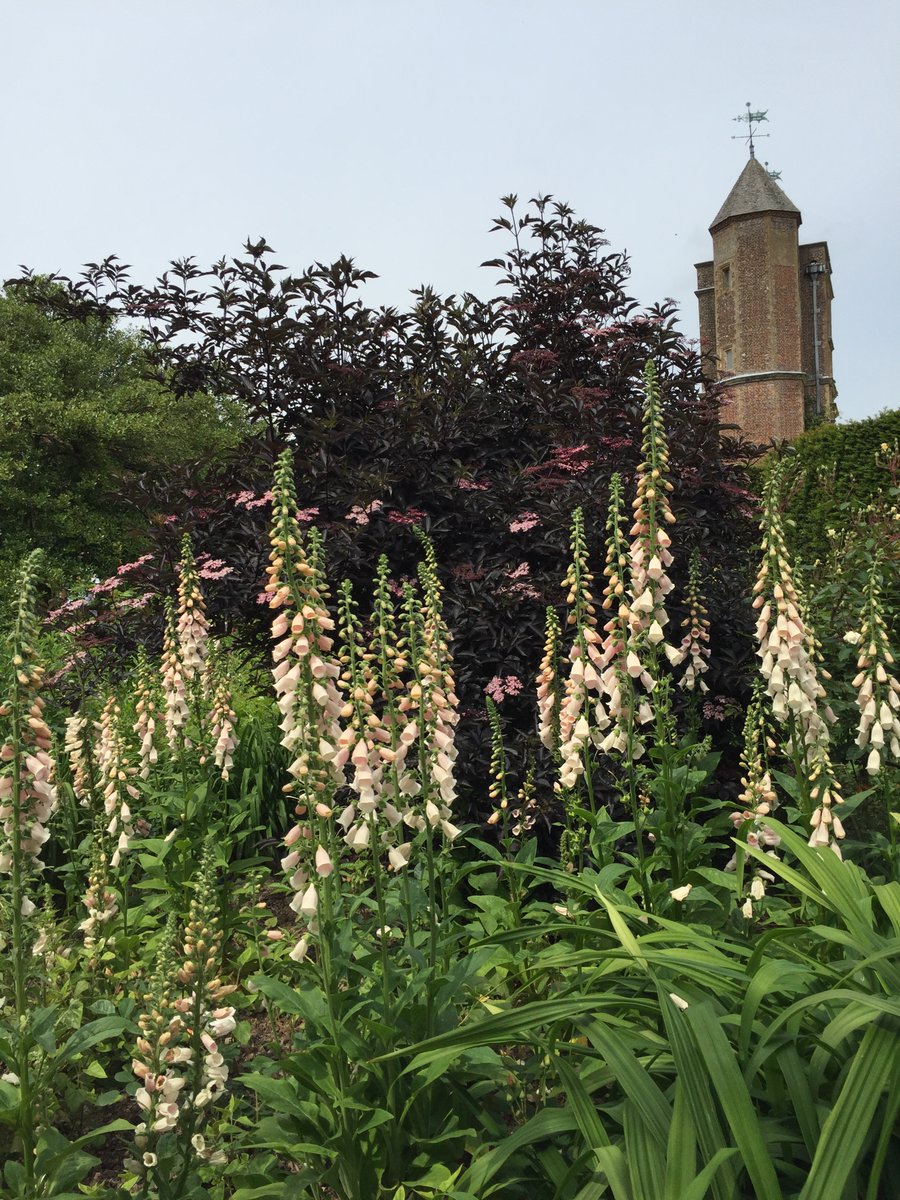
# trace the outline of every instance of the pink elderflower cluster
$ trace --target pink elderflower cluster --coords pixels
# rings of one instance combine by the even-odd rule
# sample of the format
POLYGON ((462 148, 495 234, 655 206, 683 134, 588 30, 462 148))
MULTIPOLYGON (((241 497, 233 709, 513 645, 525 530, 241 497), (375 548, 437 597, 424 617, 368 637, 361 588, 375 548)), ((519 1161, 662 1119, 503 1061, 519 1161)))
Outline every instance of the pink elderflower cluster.
POLYGON ((426 515, 424 511, 414 507, 411 507, 404 512, 393 510, 388 513, 388 520, 392 523, 407 527, 417 525, 425 519, 426 515))
POLYGON ((137 570, 149 562, 153 561, 153 554, 149 553, 141 556, 133 562, 122 564, 116 569, 116 575, 121 576, 137 570))
POLYGON ((866 768, 870 775, 877 775, 882 768, 882 757, 888 755, 900 761, 900 682, 889 670, 895 663, 882 611, 880 563, 875 558, 870 571, 866 597, 860 616, 859 629, 849 631, 843 640, 859 648, 857 663, 858 672, 852 684, 858 689, 857 704, 860 714, 856 744, 862 749, 869 747, 866 768))
POLYGON ((556 447, 552 449, 547 465, 547 469, 559 471, 572 475, 579 475, 587 471, 592 461, 589 447, 585 444, 579 446, 569 447, 556 447))
POLYGON ((198 560, 198 577, 202 579, 217 580, 234 573, 234 568, 226 564, 224 560, 218 559, 207 558, 203 560, 198 560))
POLYGON ((365 526, 369 524, 371 515, 382 511, 384 506, 382 500, 375 500, 364 506, 355 505, 345 514, 344 519, 361 526, 365 526))
POLYGON ((271 503, 273 497, 271 491, 267 491, 259 495, 250 490, 244 490, 234 494, 230 497, 236 505, 250 510, 266 506, 271 503))
POLYGON ((499 704, 508 697, 515 697, 521 693, 524 685, 521 679, 517 675, 507 675, 503 676, 495 675, 484 688, 485 692, 495 703, 499 704))
POLYGON ((536 527, 540 526, 542 522, 538 514, 532 511, 524 511, 517 516, 508 526, 510 532, 515 533, 526 532, 536 527))
POLYGON ((455 486, 462 491, 469 491, 482 492, 490 490, 492 485, 487 481, 478 481, 462 477, 456 480, 455 486))

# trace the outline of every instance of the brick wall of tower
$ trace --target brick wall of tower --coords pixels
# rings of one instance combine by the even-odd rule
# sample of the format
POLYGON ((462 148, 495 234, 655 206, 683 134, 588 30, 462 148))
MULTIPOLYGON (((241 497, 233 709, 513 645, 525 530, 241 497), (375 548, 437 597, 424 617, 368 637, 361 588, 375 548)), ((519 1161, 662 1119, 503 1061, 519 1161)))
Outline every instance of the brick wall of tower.
POLYGON ((696 293, 699 310, 699 326, 700 352, 703 363, 704 375, 711 379, 717 378, 717 361, 713 262, 696 263, 697 281, 696 293))
POLYGON ((831 306, 833 295, 827 242, 818 242, 799 246, 799 284, 801 315, 801 365, 807 378, 806 393, 806 405, 808 417, 815 419, 815 338, 818 333, 820 394, 822 411, 818 419, 832 422, 837 416, 836 398, 837 392, 833 376, 831 306), (806 270, 811 263, 822 263, 828 268, 827 273, 817 275, 816 296, 818 315, 818 330, 813 329, 813 280, 806 270))
POLYGON ((804 379, 799 376, 787 376, 736 381, 730 387, 725 380, 721 417, 722 423, 737 425, 745 437, 751 442, 767 443, 771 440, 793 439, 804 431, 804 379))
POLYGON ((713 232, 716 311, 716 337, 720 367, 729 348, 733 351, 733 369, 726 374, 779 370, 801 371, 798 242, 797 238, 798 214, 765 212, 730 219, 713 232))

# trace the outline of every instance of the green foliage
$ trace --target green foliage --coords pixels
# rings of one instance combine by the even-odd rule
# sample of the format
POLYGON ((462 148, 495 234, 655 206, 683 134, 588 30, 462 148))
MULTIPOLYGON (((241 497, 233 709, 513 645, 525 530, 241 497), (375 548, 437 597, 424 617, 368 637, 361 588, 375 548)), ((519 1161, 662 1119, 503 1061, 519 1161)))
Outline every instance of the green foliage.
MULTIPOLYGON (((519 791, 510 777, 505 716, 491 703, 490 821, 482 828, 456 828, 457 696, 437 555, 425 533, 417 578, 394 590, 387 558, 379 559, 374 604, 364 610, 345 579, 332 606, 321 535, 300 529, 289 452, 276 473, 268 575, 273 663, 259 663, 211 636, 201 580, 188 537, 161 662, 145 647, 69 719, 56 773, 50 753, 65 712, 46 705, 34 577, 40 554, 26 562, 0 729, 0 1199, 73 1200, 79 1195, 160 1200, 656 1200, 885 1200, 900 1169, 900 897, 895 846, 853 837, 859 807, 889 804, 897 766, 886 757, 874 786, 831 805, 852 828, 842 848, 809 844, 806 761, 779 748, 761 689, 749 725, 739 806, 716 779, 717 756, 672 703, 681 663, 650 616, 664 618, 670 538, 660 526, 666 467, 640 472, 631 546, 616 518, 626 492, 616 484, 602 602, 577 514, 565 625, 552 617, 542 669, 542 746, 562 787, 546 801, 532 761, 519 791), (577 854, 557 852, 564 835, 577 834, 577 854), (546 706, 556 694, 565 705, 555 723, 546 706)), ((821 738, 843 773, 858 770, 851 660, 867 650, 889 559, 874 538, 830 541, 829 592, 797 595, 791 618, 805 629, 804 654, 829 653, 841 740, 821 738), (855 642, 840 637, 849 619, 865 631, 855 642)), ((788 585, 789 556, 768 525, 771 569, 788 585)), ((888 666, 887 612, 874 654, 888 666)))
POLYGON ((55 586, 96 575, 105 576, 120 562, 145 548, 149 526, 133 507, 115 497, 124 480, 140 472, 157 471, 206 456, 218 456, 238 441, 242 426, 234 411, 200 394, 180 399, 146 376, 146 366, 136 337, 97 315, 78 320, 60 320, 52 312, 53 287, 38 281, 8 287, 0 296, 0 591, 8 597, 16 562, 34 544, 48 550, 55 586))
POLYGON ((864 420, 836 425, 823 425, 802 435, 792 443, 792 458, 795 472, 788 510, 793 525, 788 530, 789 547, 799 560, 810 563, 826 557, 828 547, 826 531, 843 523, 847 505, 859 511, 870 505, 879 506, 892 479, 885 464, 888 455, 880 448, 884 445, 893 448, 900 439, 900 409, 894 409, 864 420))

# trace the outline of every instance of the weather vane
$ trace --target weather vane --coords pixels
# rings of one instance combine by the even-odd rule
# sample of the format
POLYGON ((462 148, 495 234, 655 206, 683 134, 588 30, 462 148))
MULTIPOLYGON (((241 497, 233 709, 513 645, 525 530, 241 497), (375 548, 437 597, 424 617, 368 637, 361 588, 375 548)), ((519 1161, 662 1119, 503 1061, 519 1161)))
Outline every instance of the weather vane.
POLYGON ((751 111, 751 102, 746 102, 746 113, 732 119, 744 123, 748 126, 748 135, 732 135, 732 140, 743 140, 749 143, 750 158, 755 158, 754 137, 768 137, 768 134, 758 134, 757 129, 760 122, 767 121, 767 110, 761 111, 751 111))

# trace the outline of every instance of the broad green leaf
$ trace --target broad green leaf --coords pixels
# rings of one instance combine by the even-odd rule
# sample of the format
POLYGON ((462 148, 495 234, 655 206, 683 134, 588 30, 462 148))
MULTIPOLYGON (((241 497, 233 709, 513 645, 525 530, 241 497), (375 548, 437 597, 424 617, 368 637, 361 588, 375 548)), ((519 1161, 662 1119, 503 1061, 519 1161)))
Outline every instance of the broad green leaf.
POLYGON ((261 993, 271 1000, 283 1012, 301 1017, 313 1023, 320 1024, 327 1018, 327 1002, 319 989, 306 984, 296 988, 270 976, 260 974, 253 977, 252 981, 261 993))
POLYGON ((647 964, 637 940, 631 932, 618 907, 601 891, 597 889, 595 894, 606 909, 613 927, 623 946, 639 965, 646 969, 647 964))
POLYGON ((900 883, 893 881, 886 884, 876 885, 873 890, 879 903, 891 922, 895 935, 900 938, 900 883))
POLYGON ((306 1115, 294 1081, 290 1079, 276 1079, 263 1075, 252 1073, 240 1077, 239 1081, 257 1094, 274 1112, 302 1118, 306 1115))
POLYGON ((104 1016, 90 1022, 74 1031, 60 1048, 54 1059, 58 1065, 71 1060, 88 1049, 101 1042, 116 1039, 123 1032, 131 1027, 132 1023, 124 1018, 116 1016, 104 1016))
POLYGON ((606 1175, 613 1193, 614 1200, 642 1200, 635 1197, 631 1189, 625 1156, 618 1146, 609 1145, 597 1148, 594 1153, 599 1167, 606 1175))
POLYGON ((686 1099, 684 1085, 680 1077, 676 1076, 672 1109, 672 1116, 667 1143, 666 1157, 665 1200, 683 1200, 687 1187, 695 1177, 696 1165, 696 1135, 686 1099))
POLYGON ((620 1087, 633 1102, 650 1132, 662 1150, 666 1148, 672 1117, 671 1106, 649 1074, 640 1064, 618 1034, 598 1020, 578 1022, 578 1026, 602 1055, 610 1067, 620 1087))
POLYGON ((596 1108, 575 1071, 565 1059, 560 1058, 556 1064, 556 1069, 566 1094, 566 1107, 571 1110, 578 1128, 589 1150, 594 1151, 599 1147, 611 1145, 610 1139, 605 1130, 596 1108))
POLYGON ((842 1200, 845 1185, 851 1174, 865 1145, 872 1135, 872 1122, 885 1087, 892 1081, 896 1089, 900 1064, 900 1039, 895 1026, 872 1024, 868 1028, 847 1074, 836 1102, 824 1122, 816 1153, 799 1200, 842 1200))
MULTIPOLYGON (((621 1006, 621 1000, 613 995, 573 995, 528 1003, 501 1013, 490 1015, 480 1020, 474 1020, 457 1029, 381 1056, 372 1060, 378 1062, 411 1055, 416 1056, 413 1064, 417 1069, 427 1065, 432 1054, 452 1048, 459 1049, 504 1042, 525 1036, 532 1031, 557 1021, 572 1021, 585 1014, 609 1009, 618 1010, 621 1006)), ((634 1001, 635 1007, 647 1007, 646 1002, 634 1001)))
MULTIPOLYGON (((710 1087, 710 1080, 684 1012, 677 1008, 663 988, 657 984, 662 1015, 671 1045, 677 1075, 683 1086, 699 1148, 702 1161, 711 1162, 719 1152, 731 1149, 725 1139, 710 1087)), ((715 1200, 733 1200, 736 1194, 736 1176, 728 1158, 721 1158, 720 1169, 710 1178, 715 1200)))
POLYGON ((723 1165, 739 1153, 736 1147, 719 1150, 684 1190, 676 1196, 672 1195, 672 1200, 705 1200, 716 1174, 723 1165))
POLYGON ((661 1146, 655 1134, 651 1130, 640 1109, 633 1099, 627 1098, 623 1106, 623 1126, 625 1154, 633 1191, 636 1197, 662 1197, 664 1192, 665 1168, 665 1141, 661 1146))
POLYGON ((690 1007, 684 1014, 694 1033, 698 1049, 706 1065, 710 1081, 714 1087, 749 1176, 758 1196, 765 1196, 767 1200, 780 1200, 782 1194, 767 1146, 763 1137, 756 1112, 738 1063, 737 1057, 710 1005, 705 1004, 690 1007))
POLYGON ((562 1135, 571 1133, 577 1129, 574 1114, 566 1110, 543 1109, 489 1151, 479 1153, 459 1181, 461 1187, 480 1197, 485 1193, 485 1187, 511 1157, 526 1147, 545 1141, 552 1143, 562 1135))

